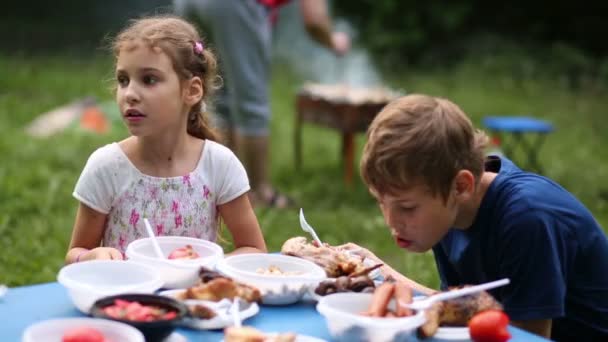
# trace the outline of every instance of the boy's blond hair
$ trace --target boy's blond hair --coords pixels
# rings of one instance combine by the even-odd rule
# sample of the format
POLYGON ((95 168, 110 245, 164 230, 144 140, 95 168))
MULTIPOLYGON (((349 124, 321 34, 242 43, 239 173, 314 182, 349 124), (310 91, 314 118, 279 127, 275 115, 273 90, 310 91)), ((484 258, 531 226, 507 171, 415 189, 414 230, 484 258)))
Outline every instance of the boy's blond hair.
POLYGON ((446 202, 454 178, 460 170, 470 170, 478 180, 484 169, 484 151, 488 138, 484 132, 475 129, 467 116, 457 105, 446 99, 417 94, 412 94, 392 101, 375 118, 368 130, 366 143, 360 165, 362 177, 373 195, 377 197, 384 194, 397 195, 400 190, 406 190, 416 185, 427 185, 434 195, 440 194, 446 202))

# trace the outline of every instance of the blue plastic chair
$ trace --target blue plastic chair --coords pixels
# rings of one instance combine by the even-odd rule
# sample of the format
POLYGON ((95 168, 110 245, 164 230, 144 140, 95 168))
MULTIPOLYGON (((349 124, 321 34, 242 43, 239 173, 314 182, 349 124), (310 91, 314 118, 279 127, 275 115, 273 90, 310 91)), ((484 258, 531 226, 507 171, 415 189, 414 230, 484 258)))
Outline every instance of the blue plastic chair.
POLYGON ((522 168, 542 173, 542 168, 538 160, 538 154, 545 137, 555 129, 550 122, 527 116, 488 116, 483 119, 483 124, 491 133, 499 138, 501 142, 501 147, 505 154, 510 158, 514 158, 514 153, 516 149, 521 149, 527 157, 527 161, 517 161, 522 168))

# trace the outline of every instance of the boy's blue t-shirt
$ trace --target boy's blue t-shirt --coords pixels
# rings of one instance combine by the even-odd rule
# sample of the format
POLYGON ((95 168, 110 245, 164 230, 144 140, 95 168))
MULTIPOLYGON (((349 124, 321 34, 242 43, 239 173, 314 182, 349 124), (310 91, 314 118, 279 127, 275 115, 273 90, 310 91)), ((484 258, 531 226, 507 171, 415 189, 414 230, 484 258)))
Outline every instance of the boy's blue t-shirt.
POLYGON ((473 225, 467 230, 452 229, 433 249, 443 288, 465 284, 476 284, 510 277, 511 283, 507 286, 490 291, 503 305, 511 320, 553 319, 552 328, 552 340, 608 341, 608 239, 593 216, 573 195, 551 180, 535 174, 522 171, 506 158, 489 157, 486 163, 486 171, 499 173, 485 194, 473 225))

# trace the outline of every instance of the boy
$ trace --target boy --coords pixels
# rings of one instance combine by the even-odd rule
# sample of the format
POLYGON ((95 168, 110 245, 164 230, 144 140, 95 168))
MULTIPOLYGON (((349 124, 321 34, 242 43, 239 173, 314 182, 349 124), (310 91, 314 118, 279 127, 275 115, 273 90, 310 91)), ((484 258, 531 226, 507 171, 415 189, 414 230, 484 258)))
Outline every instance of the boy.
MULTIPOLYGON (((554 182, 544 177, 520 170, 509 159, 492 156, 484 159, 484 149, 488 139, 483 132, 475 130, 470 121, 457 105, 447 100, 423 95, 409 95, 396 100, 384 108, 371 124, 361 162, 362 176, 372 195, 376 198, 397 245, 411 252, 424 252, 432 248, 443 287, 465 284, 476 284, 509 277, 511 284, 491 292, 504 306, 514 325, 534 333, 557 340, 608 341, 608 239, 590 212, 571 194, 554 182)), ((434 291, 407 279, 388 266, 386 274, 407 281, 417 289, 427 293, 434 291)))

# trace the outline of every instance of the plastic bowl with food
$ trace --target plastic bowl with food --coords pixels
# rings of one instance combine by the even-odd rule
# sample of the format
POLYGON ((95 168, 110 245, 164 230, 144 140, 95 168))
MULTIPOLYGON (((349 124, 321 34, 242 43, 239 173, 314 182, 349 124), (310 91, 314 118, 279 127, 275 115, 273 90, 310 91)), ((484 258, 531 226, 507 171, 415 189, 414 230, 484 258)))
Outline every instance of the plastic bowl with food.
POLYGON ((143 334, 135 328, 129 325, 119 322, 95 318, 63 318, 46 320, 35 323, 26 328, 22 336, 22 342, 59 341, 77 341, 76 338, 80 337, 79 341, 100 341, 145 342, 143 334))
POLYGON ((201 266, 209 268, 213 268, 218 261, 222 259, 224 255, 223 250, 219 245, 209 241, 190 237, 172 236, 161 236, 156 238, 162 252, 167 258, 163 259, 158 258, 150 238, 144 238, 133 241, 127 246, 126 255, 128 259, 145 264, 154 268, 159 272, 164 283, 163 288, 184 288, 192 286, 200 279, 198 273, 201 266), (170 259, 168 257, 177 250, 182 249, 189 245, 197 255, 197 258, 170 259))
POLYGON ((74 305, 82 312, 87 314, 95 301, 100 298, 121 293, 152 293, 159 289, 163 283, 159 274, 152 268, 135 262, 111 260, 93 260, 70 264, 63 267, 59 272, 57 278, 59 283, 65 287, 74 305))
MULTIPOLYGON (((336 293, 321 298, 317 305, 317 311, 324 317, 331 335, 337 341, 345 341, 362 340, 374 342, 397 341, 405 341, 415 338, 415 333, 417 328, 424 324, 426 319, 423 311, 418 312, 411 316, 405 317, 386 318, 382 317, 369 317, 360 314, 367 311, 372 301, 373 294, 369 293, 336 293)), ((395 308, 394 298, 389 304, 389 308, 395 308)))
POLYGON ((300 300, 310 287, 316 286, 321 281, 327 277, 325 271, 319 266, 312 262, 300 258, 277 254, 245 254, 230 256, 220 261, 216 266, 218 271, 235 280, 258 288, 262 295, 261 303, 271 305, 285 305, 294 303, 300 300))
POLYGON ((187 307, 182 303, 174 299, 165 296, 157 295, 133 294, 123 294, 119 295, 106 297, 100 299, 93 304, 91 311, 93 317, 108 319, 130 325, 139 330, 144 335, 146 342, 159 342, 164 340, 173 332, 188 313, 187 307))

